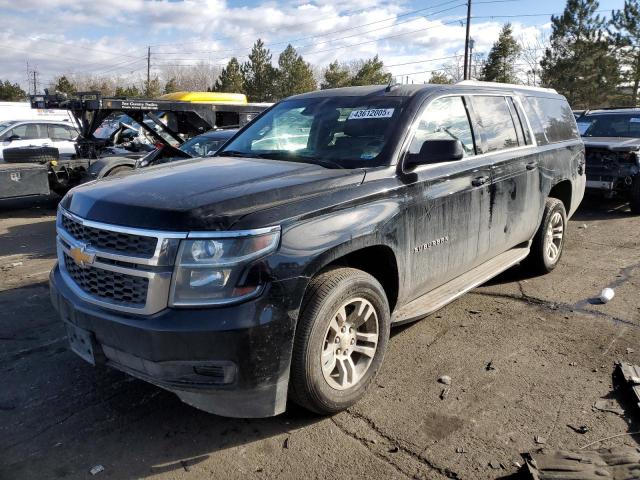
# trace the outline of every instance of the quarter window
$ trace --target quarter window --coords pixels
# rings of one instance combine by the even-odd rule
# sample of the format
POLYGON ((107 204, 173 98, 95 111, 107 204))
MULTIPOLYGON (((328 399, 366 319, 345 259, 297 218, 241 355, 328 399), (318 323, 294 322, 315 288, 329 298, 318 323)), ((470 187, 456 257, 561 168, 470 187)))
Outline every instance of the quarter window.
POLYGON ((72 140, 78 135, 74 135, 74 132, 69 127, 62 125, 58 125, 50 124, 48 125, 49 137, 53 140, 72 140))
POLYGON ((409 148, 409 154, 418 154, 424 142, 429 140, 454 139, 459 140, 462 144, 465 156, 475 155, 473 135, 471 129, 468 115, 462 97, 455 96, 438 98, 429 104, 421 115, 418 127, 409 148))
POLYGON ((488 153, 519 146, 518 138, 513 119, 506 98, 502 96, 472 96, 472 102, 478 123, 479 131, 484 140, 484 149, 483 153, 488 153))
POLYGON ((529 102, 541 120, 545 135, 550 143, 554 143, 579 138, 579 133, 573 113, 568 104, 565 100, 558 98, 532 97, 528 97, 529 102))

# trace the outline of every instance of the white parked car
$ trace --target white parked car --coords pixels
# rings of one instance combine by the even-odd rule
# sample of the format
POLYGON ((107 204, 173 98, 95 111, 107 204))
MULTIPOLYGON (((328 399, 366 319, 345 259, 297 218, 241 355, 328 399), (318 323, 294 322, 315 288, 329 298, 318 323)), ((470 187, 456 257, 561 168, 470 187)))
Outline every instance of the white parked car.
POLYGON ((65 156, 75 154, 75 145, 79 132, 74 126, 68 122, 61 121, 39 120, 24 120, 20 121, 6 121, 0 122, 0 159, 3 159, 3 150, 6 148, 11 148, 31 146, 49 146, 57 148, 61 156, 65 156))

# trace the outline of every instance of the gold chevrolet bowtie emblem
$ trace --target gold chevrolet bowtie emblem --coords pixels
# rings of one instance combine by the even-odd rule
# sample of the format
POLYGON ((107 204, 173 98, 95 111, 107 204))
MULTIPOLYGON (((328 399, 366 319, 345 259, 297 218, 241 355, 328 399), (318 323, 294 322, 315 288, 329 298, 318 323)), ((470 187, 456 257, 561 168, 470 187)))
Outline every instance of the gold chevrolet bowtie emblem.
POLYGON ((80 267, 84 267, 93 263, 95 258, 95 254, 89 253, 86 250, 86 245, 74 247, 69 250, 69 254, 76 264, 80 266, 80 267))

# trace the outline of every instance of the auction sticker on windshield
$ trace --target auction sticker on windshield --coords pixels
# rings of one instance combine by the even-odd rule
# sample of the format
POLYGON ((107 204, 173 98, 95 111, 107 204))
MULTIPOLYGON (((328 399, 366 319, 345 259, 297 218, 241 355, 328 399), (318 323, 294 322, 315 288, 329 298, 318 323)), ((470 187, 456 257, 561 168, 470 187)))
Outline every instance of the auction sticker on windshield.
POLYGON ((386 118, 391 118, 394 112, 394 108, 386 108, 384 109, 371 109, 355 110, 351 112, 348 118, 349 120, 358 119, 386 118))

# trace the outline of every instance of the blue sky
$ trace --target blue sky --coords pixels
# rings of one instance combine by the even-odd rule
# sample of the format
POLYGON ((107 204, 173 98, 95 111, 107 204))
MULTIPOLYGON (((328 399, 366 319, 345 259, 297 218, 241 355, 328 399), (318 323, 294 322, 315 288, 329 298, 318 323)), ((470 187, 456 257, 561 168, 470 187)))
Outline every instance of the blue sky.
MULTIPOLYGON (((26 84, 27 63, 38 70, 41 86, 45 86, 58 74, 65 73, 79 77, 120 77, 125 81, 138 82, 146 73, 146 47, 152 45, 152 73, 162 78, 174 74, 178 70, 205 66, 214 71, 226 63, 231 55, 243 61, 256 37, 262 37, 274 54, 274 60, 290 41, 318 71, 335 59, 346 62, 379 54, 394 75, 420 82, 429 78, 430 72, 459 61, 454 56, 463 52, 465 0, 412 0, 296 1, 152 0, 102 0, 98 2, 82 0, 0 0, 0 16, 3 20, 3 29, 0 33, 0 77, 26 84)), ((516 37, 534 46, 549 30, 549 13, 560 13, 564 7, 563 0, 473 0, 472 36, 476 42, 476 52, 487 52, 496 38, 503 23, 509 21, 513 24, 516 37)), ((624 0, 601 0, 600 7, 604 15, 622 6, 624 0)))

